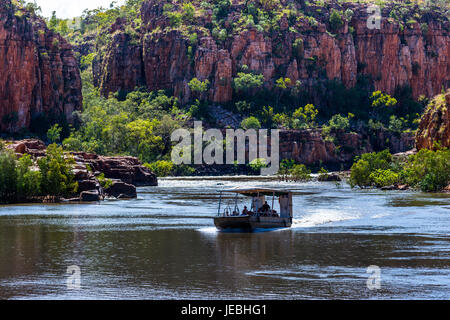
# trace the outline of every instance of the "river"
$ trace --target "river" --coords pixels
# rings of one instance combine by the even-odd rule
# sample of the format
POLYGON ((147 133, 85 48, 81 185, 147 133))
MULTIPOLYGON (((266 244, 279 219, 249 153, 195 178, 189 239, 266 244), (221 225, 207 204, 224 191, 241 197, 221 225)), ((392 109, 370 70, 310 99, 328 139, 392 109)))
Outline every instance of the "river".
MULTIPOLYGON (((450 195, 428 194, 409 191, 351 190, 346 184, 322 183, 280 183, 276 181, 248 179, 194 179, 161 179, 159 187, 139 188, 138 199, 127 201, 107 201, 97 204, 19 205, 0 207, 0 299, 450 299, 450 195), (294 226, 290 229, 251 233, 222 233, 215 230, 212 218, 217 212, 219 190, 237 186, 254 186, 283 188, 294 192, 294 226), (67 271, 69 266, 79 266, 80 288, 67 286, 73 278, 67 271), (378 289, 367 285, 375 274, 367 271, 369 266, 379 266, 378 289)), ((239 206, 248 205, 247 199, 239 197, 239 206)), ((231 195, 225 201, 231 205, 234 201, 231 195)))

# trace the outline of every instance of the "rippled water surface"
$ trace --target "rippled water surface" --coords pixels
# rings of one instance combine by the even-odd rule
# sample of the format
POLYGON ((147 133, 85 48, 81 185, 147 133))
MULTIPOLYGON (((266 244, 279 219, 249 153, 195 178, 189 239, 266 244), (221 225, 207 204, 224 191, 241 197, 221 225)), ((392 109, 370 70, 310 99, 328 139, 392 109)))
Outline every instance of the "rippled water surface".
MULTIPOLYGON (((110 201, 96 204, 0 206, 0 299, 237 299, 450 299, 450 196, 415 192, 353 191, 344 185, 340 186, 330 183, 281 184, 276 181, 239 179, 227 180, 169 180, 160 180, 160 187, 139 188, 139 199, 128 201, 110 201), (250 233, 220 233, 215 230, 212 218, 217 212, 219 190, 230 187, 255 186, 283 188, 294 191, 294 225, 292 229, 250 233), (372 291, 367 288, 367 268, 373 265, 381 267, 381 289, 372 291), (81 290, 67 290, 67 267, 77 265, 81 270, 81 290)), ((234 207, 234 199, 230 195, 224 202, 234 207)), ((239 198, 239 206, 249 205, 245 198, 239 198)))

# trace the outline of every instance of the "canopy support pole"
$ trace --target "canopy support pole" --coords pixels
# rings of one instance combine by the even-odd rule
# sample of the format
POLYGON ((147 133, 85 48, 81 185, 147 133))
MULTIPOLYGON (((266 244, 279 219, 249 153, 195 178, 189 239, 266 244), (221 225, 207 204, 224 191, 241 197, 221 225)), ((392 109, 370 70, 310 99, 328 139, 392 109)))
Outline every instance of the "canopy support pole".
POLYGON ((274 206, 275 192, 273 192, 272 205, 272 214, 274 211, 274 206))
POLYGON ((218 210, 218 216, 220 216, 221 205, 222 199, 222 191, 220 191, 219 207, 218 210))

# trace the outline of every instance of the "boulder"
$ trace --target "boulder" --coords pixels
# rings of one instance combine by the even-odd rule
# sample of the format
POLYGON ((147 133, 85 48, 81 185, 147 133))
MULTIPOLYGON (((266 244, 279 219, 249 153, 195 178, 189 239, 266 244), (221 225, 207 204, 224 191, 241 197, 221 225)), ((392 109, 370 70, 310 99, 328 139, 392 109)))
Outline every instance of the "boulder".
POLYGON ((141 163, 137 158, 124 156, 118 157, 108 157, 80 152, 73 153, 73 154, 77 163, 84 165, 89 165, 94 172, 100 172, 104 174, 106 178, 121 180, 128 184, 139 186, 156 186, 158 183, 156 175, 143 165, 141 163))
POLYGON ((104 191, 106 195, 111 196, 117 198, 121 197, 122 198, 136 198, 137 196, 136 186, 120 181, 113 181, 113 185, 104 191))
POLYGON ((95 190, 99 192, 100 194, 101 187, 98 181, 94 179, 90 180, 86 180, 78 181, 78 192, 90 191, 95 190))
POLYGON ((80 197, 80 201, 85 202, 97 202, 101 200, 101 198, 99 193, 97 190, 93 190, 91 191, 85 191, 81 192, 80 197))

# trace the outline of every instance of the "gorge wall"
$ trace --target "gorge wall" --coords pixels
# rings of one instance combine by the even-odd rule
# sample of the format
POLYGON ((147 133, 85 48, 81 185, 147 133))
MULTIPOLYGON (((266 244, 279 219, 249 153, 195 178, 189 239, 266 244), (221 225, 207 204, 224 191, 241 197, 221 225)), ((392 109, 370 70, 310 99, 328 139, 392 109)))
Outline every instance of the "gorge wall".
MULTIPOLYGON (((109 30, 112 34, 110 43, 99 52, 94 62, 94 79, 104 95, 118 91, 131 91, 137 86, 145 86, 150 90, 171 89, 185 102, 192 96, 187 82, 194 78, 211 81, 207 98, 216 103, 224 103, 233 100, 233 79, 245 64, 251 72, 264 75, 266 87, 270 89, 279 77, 289 77, 294 84, 299 79, 305 88, 313 86, 322 79, 339 80, 347 87, 354 87, 360 75, 370 76, 376 89, 393 95, 397 87, 410 86, 415 99, 421 95, 431 97, 440 92, 443 87, 450 88, 450 23, 443 12, 430 12, 403 26, 390 16, 393 7, 388 4, 382 10, 381 29, 369 29, 366 24, 369 17, 366 5, 353 3, 333 4, 322 7, 311 5, 306 9, 301 1, 280 1, 286 8, 295 6, 300 12, 309 12, 314 18, 299 15, 293 19, 287 13, 281 16, 277 22, 276 31, 265 31, 250 24, 237 31, 233 29, 247 9, 244 1, 233 1, 224 18, 224 24, 227 36, 219 40, 213 30, 213 10, 199 9, 200 5, 193 1, 198 12, 188 28, 174 26, 167 13, 167 1, 148 0, 143 3, 141 11, 141 27, 131 27, 120 20, 109 30), (332 33, 329 18, 332 7, 353 13, 351 19, 344 19, 342 26, 332 33), (192 41, 192 33, 196 33, 195 41, 192 41)), ((179 10, 182 2, 173 1, 171 12, 179 10)))
POLYGON ((418 150, 423 149, 435 149, 435 143, 438 143, 441 147, 450 148, 450 90, 448 90, 446 94, 439 95, 433 99, 422 117, 419 127, 416 134, 416 145, 418 150))
POLYGON ((44 119, 51 117, 58 118, 64 118, 71 123, 73 111, 82 109, 81 80, 79 70, 70 45, 64 38, 48 29, 44 21, 33 14, 12 4, 10 0, 2 0, 0 6, 0 132, 15 132, 23 128, 29 129, 33 118, 44 119))

